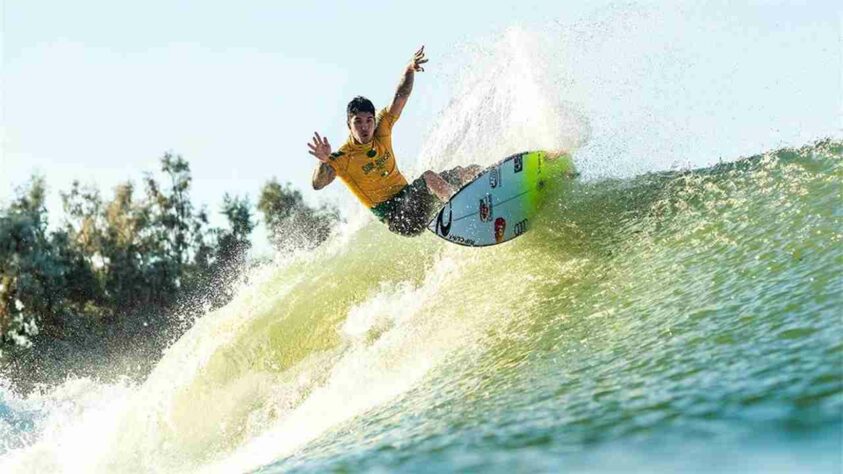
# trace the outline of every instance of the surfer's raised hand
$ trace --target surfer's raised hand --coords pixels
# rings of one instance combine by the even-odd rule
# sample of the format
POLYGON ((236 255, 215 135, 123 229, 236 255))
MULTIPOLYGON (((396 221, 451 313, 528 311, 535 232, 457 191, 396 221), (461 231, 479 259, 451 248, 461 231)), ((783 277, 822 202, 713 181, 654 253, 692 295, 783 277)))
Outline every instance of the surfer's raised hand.
POLYGON ((421 65, 429 61, 425 57, 424 48, 423 44, 420 49, 416 51, 413 57, 407 67, 407 69, 417 72, 424 72, 424 69, 421 65))
POLYGON ((321 137, 318 132, 314 132, 314 136, 311 143, 306 144, 310 150, 309 154, 313 155, 320 161, 324 163, 328 163, 330 158, 331 150, 331 146, 326 138, 321 137))
POLYGON ((409 96, 412 91, 415 71, 424 72, 422 65, 429 61, 425 58, 424 47, 423 45, 414 55, 410 62, 408 63, 403 72, 392 103, 387 111, 395 117, 400 116, 409 96))

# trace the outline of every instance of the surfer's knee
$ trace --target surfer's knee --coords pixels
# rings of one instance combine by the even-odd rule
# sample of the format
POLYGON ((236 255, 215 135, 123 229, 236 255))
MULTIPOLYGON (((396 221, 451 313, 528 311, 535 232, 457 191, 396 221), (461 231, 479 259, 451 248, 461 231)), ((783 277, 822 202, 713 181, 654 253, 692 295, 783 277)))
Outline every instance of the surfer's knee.
POLYGON ((431 170, 426 170, 423 174, 424 179, 427 184, 436 186, 441 185, 447 185, 447 183, 440 174, 435 172, 431 170))
POLYGON ((446 201, 453 194, 453 190, 450 184, 439 175, 431 170, 428 170, 421 174, 429 190, 441 200, 446 201))
POLYGON ((432 190, 440 185, 441 181, 443 181, 441 176, 431 170, 427 170, 422 174, 422 178, 423 178, 428 188, 432 190))

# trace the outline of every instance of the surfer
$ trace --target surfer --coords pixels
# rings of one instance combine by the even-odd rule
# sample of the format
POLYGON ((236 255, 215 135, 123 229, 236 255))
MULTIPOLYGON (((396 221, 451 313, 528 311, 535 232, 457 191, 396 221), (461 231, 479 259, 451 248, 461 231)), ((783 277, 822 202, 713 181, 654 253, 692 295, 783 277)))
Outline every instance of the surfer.
POLYGON ((315 190, 320 190, 339 177, 352 193, 384 223, 391 231, 404 236, 416 236, 424 230, 433 214, 454 194, 455 190, 473 179, 480 171, 480 166, 459 167, 439 173, 428 170, 410 184, 399 170, 392 144, 392 128, 399 117, 412 91, 415 73, 424 71, 423 64, 428 62, 422 46, 413 56, 403 72, 391 105, 377 113, 371 100, 361 96, 356 97, 347 104, 347 126, 350 132, 348 139, 336 152, 332 152, 328 139, 315 132, 311 143, 308 143, 309 153, 320 161, 313 175, 312 183, 315 190))

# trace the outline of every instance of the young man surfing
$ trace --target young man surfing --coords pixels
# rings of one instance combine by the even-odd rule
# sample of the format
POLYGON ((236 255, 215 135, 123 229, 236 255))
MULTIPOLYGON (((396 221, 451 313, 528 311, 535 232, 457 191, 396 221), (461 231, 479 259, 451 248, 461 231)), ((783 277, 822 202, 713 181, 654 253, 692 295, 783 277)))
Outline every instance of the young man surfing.
POLYGON ((473 165, 467 168, 458 167, 438 174, 429 170, 410 184, 399 170, 392 144, 392 127, 399 117, 412 91, 415 72, 424 72, 422 65, 427 62, 422 45, 405 68, 391 104, 377 114, 372 102, 361 96, 356 97, 347 105, 347 125, 351 133, 346 142, 334 154, 327 139, 315 132, 312 143, 308 143, 309 153, 320 161, 314 173, 312 182, 315 190, 322 189, 339 177, 355 196, 395 233, 407 236, 415 236, 422 232, 433 215, 451 196, 457 188, 468 182, 480 172, 479 166, 473 165))

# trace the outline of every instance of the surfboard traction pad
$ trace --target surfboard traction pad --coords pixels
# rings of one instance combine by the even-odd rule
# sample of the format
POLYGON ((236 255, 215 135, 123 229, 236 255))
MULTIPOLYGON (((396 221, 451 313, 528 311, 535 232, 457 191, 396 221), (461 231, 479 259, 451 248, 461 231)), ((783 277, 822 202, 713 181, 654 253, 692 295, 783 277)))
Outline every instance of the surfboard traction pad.
MULTIPOLYGON (((428 230, 451 243, 473 247, 481 247, 495 245, 509 241, 523 234, 528 230, 530 220, 540 208, 542 192, 550 176, 545 161, 546 153, 542 151, 532 151, 512 155, 485 169, 472 181, 455 193, 429 223, 428 230)), ((568 175, 574 173, 570 156, 564 155, 557 159, 568 168, 568 175)))

